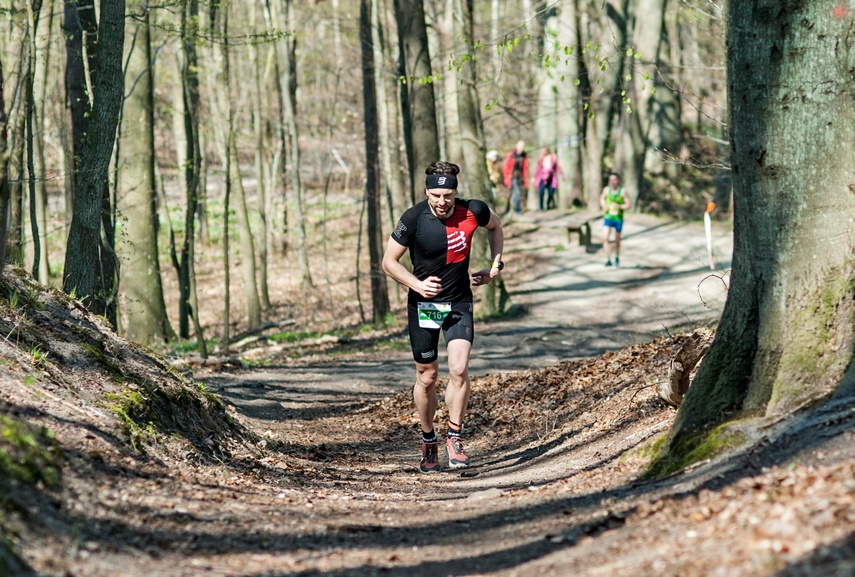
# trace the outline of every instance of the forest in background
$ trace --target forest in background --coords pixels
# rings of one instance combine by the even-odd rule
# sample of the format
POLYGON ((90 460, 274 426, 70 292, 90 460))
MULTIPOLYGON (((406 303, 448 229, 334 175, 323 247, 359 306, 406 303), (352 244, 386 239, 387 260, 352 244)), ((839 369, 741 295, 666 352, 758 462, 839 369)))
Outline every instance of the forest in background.
MULTIPOLYGON (((4 257, 79 298, 131 338, 149 344, 194 337, 203 356, 212 337, 227 349, 231 332, 252 329, 281 314, 281 301, 341 302, 347 315, 328 307, 327 328, 349 321, 382 323, 390 308, 387 282, 378 267, 381 245, 398 215, 418 197, 422 167, 438 157, 458 162, 465 172, 461 194, 501 203, 490 194, 484 158, 488 149, 504 155, 519 138, 528 142, 532 165, 543 145, 557 152, 567 181, 559 184, 559 208, 591 204, 610 169, 620 172, 638 210, 699 218, 708 199, 727 209, 729 198, 722 7, 712 2, 667 0, 554 1, 388 0, 181 2, 148 3, 11 0, 1 8, 5 23, 0 48, 2 70, 0 200, 10 216, 4 257), (330 270, 329 256, 356 250, 356 280, 370 296, 328 294, 329 275, 353 276, 352 267, 330 270), (193 311, 220 309, 218 322, 203 326, 193 311), (289 276, 288 295, 269 291, 273 276, 289 276)), ((501 296, 487 296, 486 312, 500 306, 501 296)), ((527 208, 536 208, 532 189, 527 208)))

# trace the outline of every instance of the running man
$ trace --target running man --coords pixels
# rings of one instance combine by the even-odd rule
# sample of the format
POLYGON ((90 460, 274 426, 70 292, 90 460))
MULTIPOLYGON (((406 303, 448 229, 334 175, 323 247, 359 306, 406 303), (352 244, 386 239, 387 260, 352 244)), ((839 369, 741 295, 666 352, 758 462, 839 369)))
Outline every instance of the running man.
POLYGON ((620 176, 613 172, 609 174, 608 184, 603 190, 600 197, 600 206, 605 211, 603 243, 607 258, 605 266, 612 266, 612 256, 609 239, 611 230, 614 230, 614 266, 620 266, 620 242, 625 210, 631 207, 629 199, 625 194, 623 188, 620 184, 620 176))
POLYGON ((387 275, 408 288, 408 329, 417 375, 413 394, 422 430, 420 470, 426 474, 440 471, 437 436, 434 427, 434 419, 438 404, 438 348, 440 329, 444 334, 448 360, 449 380, 445 396, 448 421, 446 449, 450 469, 468 467, 470 461, 463 448, 462 438, 464 418, 470 394, 469 359, 474 338, 473 301, 469 272, 470 253, 475 230, 480 226, 486 229, 492 257, 492 266, 471 274, 471 284, 477 286, 489 284, 504 267, 502 260, 503 236, 500 218, 482 201, 457 198, 457 175, 461 169, 453 163, 438 161, 427 167, 425 182, 426 199, 407 210, 400 219, 387 244, 383 260, 383 268, 387 275), (412 273, 400 261, 408 249, 413 267, 412 273))

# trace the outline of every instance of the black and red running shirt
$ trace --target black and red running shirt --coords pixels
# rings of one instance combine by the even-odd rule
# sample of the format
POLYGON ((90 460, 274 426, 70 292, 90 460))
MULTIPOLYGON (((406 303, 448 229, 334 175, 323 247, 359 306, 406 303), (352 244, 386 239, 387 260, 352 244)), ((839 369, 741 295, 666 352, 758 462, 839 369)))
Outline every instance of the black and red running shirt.
POLYGON ((468 268, 474 232, 480 226, 487 226, 491 217, 489 208, 484 201, 455 198, 455 212, 446 220, 439 219, 432 212, 426 199, 406 211, 398 222, 392 237, 398 243, 409 248, 414 274, 421 281, 433 275, 441 278, 442 290, 437 296, 429 299, 410 289, 408 299, 410 305, 419 302, 449 302, 454 303, 472 299, 468 268))

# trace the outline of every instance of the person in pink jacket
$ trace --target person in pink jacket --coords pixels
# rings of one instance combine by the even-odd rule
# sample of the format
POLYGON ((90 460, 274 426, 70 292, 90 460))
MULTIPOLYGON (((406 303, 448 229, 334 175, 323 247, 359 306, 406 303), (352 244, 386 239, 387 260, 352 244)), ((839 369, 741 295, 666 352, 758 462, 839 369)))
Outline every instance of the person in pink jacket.
POLYGON ((527 186, 529 175, 528 160, 524 140, 519 140, 515 146, 506 156, 503 167, 504 184, 511 192, 508 210, 509 212, 511 204, 516 213, 522 213, 521 198, 523 192, 527 190, 527 186))
POLYGON ((555 193, 558 183, 559 176, 564 177, 558 162, 557 156, 548 146, 543 148, 537 163, 537 168, 535 176, 535 184, 538 190, 539 196, 539 207, 541 211, 556 207, 555 200, 555 193))

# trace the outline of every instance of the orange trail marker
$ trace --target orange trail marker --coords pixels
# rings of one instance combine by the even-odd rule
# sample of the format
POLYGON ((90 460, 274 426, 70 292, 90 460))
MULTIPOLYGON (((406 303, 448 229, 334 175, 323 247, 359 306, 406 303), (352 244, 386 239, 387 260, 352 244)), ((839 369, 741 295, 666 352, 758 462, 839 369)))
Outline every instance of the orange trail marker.
POLYGON ((704 217, 704 221, 708 252, 709 264, 711 270, 716 270, 716 265, 713 253, 712 241, 711 220, 711 213, 715 207, 715 202, 708 202, 704 217))

